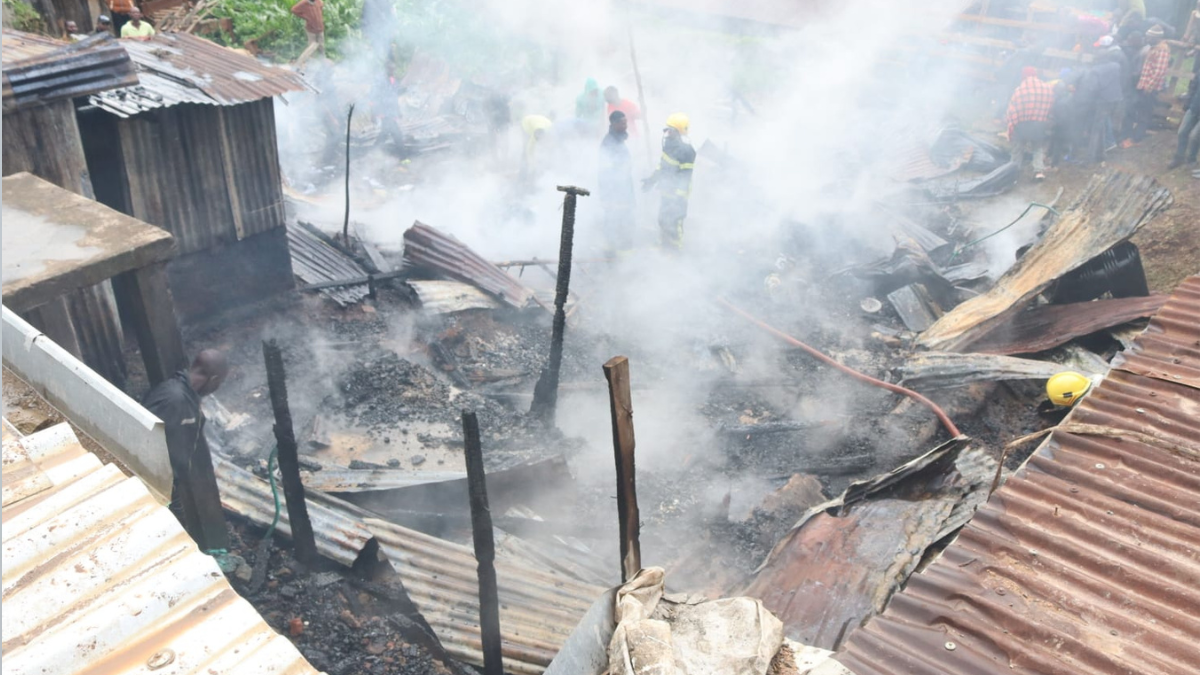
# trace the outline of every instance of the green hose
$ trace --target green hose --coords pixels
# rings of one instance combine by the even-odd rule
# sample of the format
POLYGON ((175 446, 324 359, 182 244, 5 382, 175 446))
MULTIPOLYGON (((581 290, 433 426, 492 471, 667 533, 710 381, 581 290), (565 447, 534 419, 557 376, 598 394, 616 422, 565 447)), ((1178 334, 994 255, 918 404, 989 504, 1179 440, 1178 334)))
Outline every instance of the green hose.
POLYGON ((954 252, 946 263, 952 262, 961 252, 986 240, 1006 230, 1021 221, 1033 207, 1041 207, 1046 209, 1057 216, 1061 215, 1054 207, 1037 202, 1030 202, 1026 208, 1018 217, 1008 224, 1001 228, 987 235, 956 248, 954 252))
MULTIPOLYGON (((279 521, 281 513, 280 497, 274 475, 274 467, 277 460, 277 446, 272 449, 268 463, 268 476, 274 502, 274 518, 264 537, 263 542, 270 540, 279 521)), ((228 549, 211 549, 203 552, 214 557, 222 571, 226 574, 232 573, 239 565, 229 553, 228 549)))
POLYGON ((270 539, 280 519, 281 508, 279 494, 274 474, 274 467, 277 460, 277 446, 275 446, 270 455, 268 463, 268 475, 274 502, 274 518, 263 539, 270 539))

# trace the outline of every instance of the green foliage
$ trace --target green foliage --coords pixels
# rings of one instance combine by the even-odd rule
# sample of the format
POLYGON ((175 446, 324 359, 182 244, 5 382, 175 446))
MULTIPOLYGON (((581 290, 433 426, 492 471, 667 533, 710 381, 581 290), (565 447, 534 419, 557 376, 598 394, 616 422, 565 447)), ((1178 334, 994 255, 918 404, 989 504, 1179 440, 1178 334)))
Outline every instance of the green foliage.
POLYGON ((489 13, 485 5, 467 0, 394 0, 396 27, 394 38, 403 55, 409 56, 417 50, 429 53, 447 61, 455 73, 470 78, 486 74, 503 76, 517 73, 534 74, 547 72, 552 66, 552 56, 542 47, 524 36, 515 34, 489 13))
POLYGON ((45 32, 45 24, 40 14, 28 3, 23 0, 3 0, 4 13, 14 29, 22 31, 38 33, 45 32))
MULTIPOLYGON (((298 56, 307 44, 303 20, 290 13, 295 0, 220 0, 211 15, 215 18, 229 18, 233 25, 233 36, 222 35, 227 43, 238 47, 252 41, 262 51, 282 60, 291 60, 298 56)), ((363 0, 324 0, 325 44, 332 58, 348 47, 347 40, 353 41, 359 37, 358 27, 361 15, 363 0)))

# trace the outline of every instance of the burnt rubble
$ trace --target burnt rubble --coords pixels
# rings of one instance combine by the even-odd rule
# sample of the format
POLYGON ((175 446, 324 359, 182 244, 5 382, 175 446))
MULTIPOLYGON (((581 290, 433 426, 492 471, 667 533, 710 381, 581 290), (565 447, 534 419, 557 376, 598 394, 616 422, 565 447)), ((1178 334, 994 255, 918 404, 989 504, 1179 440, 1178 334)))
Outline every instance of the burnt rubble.
MULTIPOLYGON (((585 405, 605 415, 601 355, 624 352, 633 364, 632 399, 640 411, 638 490, 643 556, 669 569, 672 586, 716 597, 749 591, 779 612, 788 635, 824 649, 836 648, 845 638, 845 625, 813 629, 765 588, 787 590, 797 568, 826 568, 884 523, 904 520, 921 525, 921 544, 856 560, 856 596, 811 596, 809 610, 850 626, 883 609, 879 601, 936 553, 984 500, 992 477, 1019 466, 1021 458, 1010 453, 998 467, 1000 439, 1044 427, 1028 400, 1038 398, 1034 381, 1061 366, 1047 360, 981 360, 969 354, 911 358, 918 330, 946 319, 962 301, 988 289, 987 277, 964 269, 976 259, 943 211, 887 213, 899 243, 887 259, 854 263, 817 256, 804 225, 797 225, 792 248, 762 266, 767 283, 752 278, 723 292, 840 363, 893 386, 904 377, 923 382, 921 391, 962 424, 963 437, 953 440, 931 410, 889 391, 850 381, 843 372, 796 349, 781 349, 753 326, 733 320, 718 304, 704 310, 712 327, 673 336, 684 347, 663 353, 624 339, 603 322, 590 322, 585 297, 603 283, 606 262, 581 261, 577 281, 582 318, 569 319, 559 386, 560 406, 573 419, 585 405), (954 448, 935 468, 897 474, 867 498, 853 491, 933 448, 954 448), (841 536, 845 547, 809 558, 807 540, 841 536), (929 320, 917 326, 896 294, 906 292, 922 304, 929 320)), ((618 581, 612 482, 594 460, 607 438, 575 437, 527 412, 549 350, 548 284, 526 286, 468 249, 422 225, 425 240, 455 253, 435 262, 411 255, 374 296, 338 306, 337 297, 312 296, 266 311, 234 332, 279 335, 290 377, 297 380, 292 412, 302 430, 302 471, 333 493, 321 501, 358 523, 385 522, 459 545, 470 542, 459 419, 465 409, 478 415, 500 558, 506 554, 574 580, 611 585, 618 581), (406 280, 437 281, 449 278, 495 300, 459 310, 426 287, 425 299, 442 304, 426 311, 406 280)), ((241 432, 213 430, 243 439, 221 447, 262 479, 267 476, 264 393, 257 366, 246 365, 219 396, 227 410, 252 418, 241 432)), ((408 646, 386 617, 367 632, 367 657, 383 643, 387 657, 415 650, 412 673, 432 665, 425 646, 408 646)), ((361 655, 329 664, 329 673, 384 667, 361 655)), ((292 583, 263 590, 266 602, 287 605, 300 591, 292 583)), ((1132 299, 1118 322, 1151 312, 1157 303, 1132 299)), ((460 636, 437 626, 439 642, 461 659, 460 636)), ((384 555, 365 546, 353 566, 384 555)), ((1105 323, 1088 314, 1091 331, 1105 323)))

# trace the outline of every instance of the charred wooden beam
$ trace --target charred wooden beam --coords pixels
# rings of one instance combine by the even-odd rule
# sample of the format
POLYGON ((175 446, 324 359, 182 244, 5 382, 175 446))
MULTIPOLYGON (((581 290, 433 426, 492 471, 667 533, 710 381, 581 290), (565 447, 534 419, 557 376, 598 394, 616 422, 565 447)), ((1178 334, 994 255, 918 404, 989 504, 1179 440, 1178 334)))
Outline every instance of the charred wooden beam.
POLYGON ((284 368, 280 349, 274 339, 263 342, 263 350, 266 367, 269 391, 275 420, 274 429, 277 444, 279 465, 285 494, 292 537, 297 559, 306 564, 314 564, 319 557, 305 499, 305 491, 301 480, 297 445, 288 403, 284 368))
POLYGON ((484 667, 484 675, 503 675, 501 636, 499 618, 499 603, 496 573, 494 565, 495 549, 491 516, 488 503, 479 429, 477 417, 474 412, 463 411, 462 418, 469 489, 474 547, 478 568, 480 611, 480 627, 484 667))
POLYGON ((623 584, 633 578, 641 570, 640 545, 640 519, 636 491, 635 468, 635 442, 628 359, 618 355, 606 363, 603 368, 609 387, 617 481, 622 575, 623 584))
POLYGON ((573 186, 558 186, 558 190, 565 193, 556 289, 555 305, 549 361, 539 380, 535 386, 534 398, 530 412, 549 422, 553 422, 556 412, 559 378, 566 318, 565 305, 568 300, 577 196, 589 196, 589 191, 573 186))

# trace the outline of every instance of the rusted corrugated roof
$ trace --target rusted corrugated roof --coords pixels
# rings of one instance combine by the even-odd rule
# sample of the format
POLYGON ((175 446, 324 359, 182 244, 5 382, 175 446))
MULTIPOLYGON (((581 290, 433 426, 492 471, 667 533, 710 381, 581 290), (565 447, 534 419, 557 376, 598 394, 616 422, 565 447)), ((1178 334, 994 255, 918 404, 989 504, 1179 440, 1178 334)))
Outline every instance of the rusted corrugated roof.
POLYGON ((3 36, 3 106, 5 111, 49 103, 55 101, 89 95, 120 87, 134 85, 138 82, 133 63, 119 43, 108 34, 97 34, 72 44, 29 34, 6 30, 3 36))
POLYGON ((139 85, 94 96, 90 99, 93 104, 123 117, 137 114, 143 111, 185 103, 224 105, 234 105, 310 88, 304 78, 296 72, 262 63, 250 56, 218 45, 208 40, 185 33, 158 34, 149 41, 124 40, 121 44, 137 66, 139 85))
POLYGON ((475 286, 510 305, 519 309, 524 308, 534 297, 534 292, 497 266, 483 258, 452 236, 444 234, 432 227, 416 221, 404 234, 404 256, 406 263, 412 267, 426 269, 475 286))
POLYGON ((66 423, 20 439, 6 438, 3 447, 3 672, 7 675, 96 672, 111 673, 141 673, 161 669, 165 673, 279 673, 317 673, 288 640, 273 631, 249 603, 235 593, 212 558, 201 553, 167 508, 157 503, 140 480, 126 477, 115 465, 106 465, 82 448, 66 423))
POLYGON ((906 590, 893 598, 886 612, 852 635, 847 649, 836 658, 858 675, 959 675, 979 673, 1036 673, 1044 675, 1176 674, 1193 672, 1200 661, 1200 467, 1200 305, 1200 275, 1183 283, 1112 372, 1080 403, 1023 468, 999 490, 932 567, 910 578, 906 590))
POLYGON ((67 42, 40 35, 9 29, 3 29, 2 62, 5 69, 12 63, 36 57, 43 56, 67 46, 67 42))
POLYGON ((1046 350, 1100 330, 1152 315, 1161 308, 1166 300, 1165 295, 1153 295, 1145 297, 1116 298, 1059 305, 1047 305, 1037 306, 1015 315, 1011 321, 1000 326, 969 347, 970 351, 991 354, 1028 354, 1046 350))

